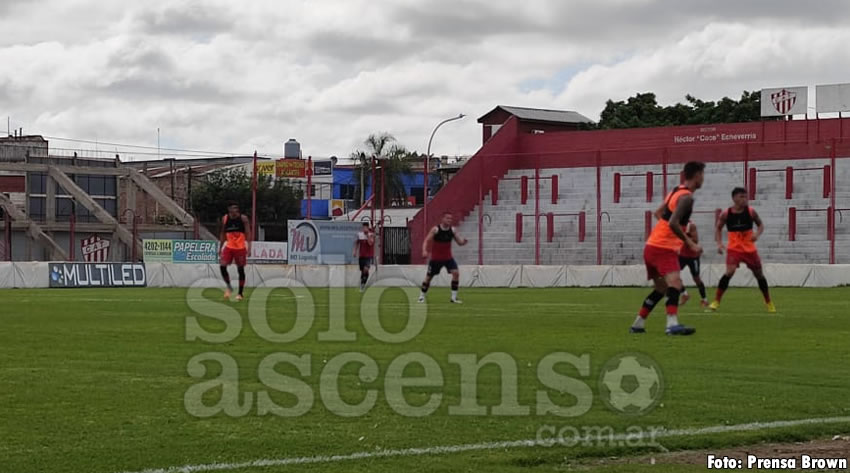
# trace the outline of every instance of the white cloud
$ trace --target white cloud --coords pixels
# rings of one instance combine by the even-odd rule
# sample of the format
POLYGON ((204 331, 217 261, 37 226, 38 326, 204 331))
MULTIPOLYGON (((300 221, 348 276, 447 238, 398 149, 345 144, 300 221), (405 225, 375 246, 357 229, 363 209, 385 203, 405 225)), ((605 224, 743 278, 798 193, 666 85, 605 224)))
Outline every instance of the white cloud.
POLYGON ((850 51, 844 46, 850 39, 850 31, 842 28, 818 27, 778 30, 767 26, 753 27, 741 24, 711 24, 700 30, 687 35, 677 42, 649 51, 643 51, 623 61, 608 65, 594 65, 576 75, 556 101, 561 104, 570 104, 589 113, 607 99, 621 100, 638 92, 656 91, 660 102, 667 103, 682 100, 687 93, 706 99, 718 99, 724 96, 738 97, 742 90, 757 90, 764 87, 846 82, 850 77, 850 51))
POLYGON ((623 99, 636 92, 655 91, 662 102, 679 101, 687 92, 709 100, 767 86, 846 82, 850 76, 847 23, 849 12, 834 0, 804 6, 797 1, 691 2, 668 0, 561 1, 557 0, 435 0, 427 1, 308 0, 207 1, 96 2, 92 0, 1 0, 0 11, 0 113, 32 133, 154 145, 158 126, 168 146, 229 151, 281 153, 284 140, 298 137, 308 155, 347 155, 369 132, 389 131, 410 147, 424 152, 432 127, 443 118, 464 112, 471 117, 442 129, 433 146, 436 154, 472 153, 480 146, 480 131, 475 119, 498 103, 572 109, 596 118, 608 98, 623 99))

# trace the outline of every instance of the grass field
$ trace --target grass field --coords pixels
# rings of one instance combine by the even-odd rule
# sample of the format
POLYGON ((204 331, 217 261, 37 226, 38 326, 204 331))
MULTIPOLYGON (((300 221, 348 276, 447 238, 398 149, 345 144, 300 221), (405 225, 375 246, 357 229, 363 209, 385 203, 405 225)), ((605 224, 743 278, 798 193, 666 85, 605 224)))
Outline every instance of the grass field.
MULTIPOLYGON (((402 343, 385 343, 368 334, 359 316, 360 295, 353 289, 345 293, 346 325, 357 341, 321 341, 318 335, 329 327, 329 290, 314 290, 315 320, 306 336, 289 343, 273 343, 258 336, 247 320, 248 301, 236 305, 244 322, 238 337, 221 344, 186 339, 186 322, 200 299, 184 290, 3 290, 0 318, 0 472, 105 473, 136 472, 177 467, 186 465, 237 464, 262 459, 286 459, 402 449, 535 439, 541 426, 606 426, 620 433, 631 427, 679 429, 735 425, 756 422, 850 416, 850 289, 774 289, 779 315, 766 315, 757 290, 732 289, 717 314, 704 314, 693 301, 682 309, 681 322, 697 327, 696 335, 685 339, 663 335, 663 308, 656 309, 643 336, 626 333, 646 289, 463 289, 464 306, 450 305, 446 289, 431 290, 426 323, 420 334, 402 343), (532 406, 529 415, 449 415, 450 406, 458 406, 463 392, 459 365, 448 361, 450 355, 506 353, 516 362, 519 405, 532 406), (606 406, 599 394, 598 381, 605 362, 623 352, 640 352, 655 361, 663 373, 664 389, 658 407, 643 416, 625 415, 606 406), (238 379, 226 387, 238 390, 241 404, 247 392, 255 395, 245 415, 199 418, 189 414, 183 400, 188 390, 204 381, 187 373, 190 358, 209 352, 224 354, 238 364, 238 379), (413 419, 392 411, 384 386, 388 365, 401 354, 422 352, 440 365, 443 387, 407 387, 403 393, 408 403, 421 406, 435 393, 443 395, 434 413, 413 419), (538 362, 554 351, 589 356, 589 373, 563 366, 557 370, 584 383, 595 394, 587 413, 569 418, 536 414, 536 391, 545 390, 557 405, 575 406, 576 397, 544 387, 537 377, 538 362), (266 388, 257 373, 263 360, 278 352, 312 356, 304 376, 289 364, 279 364, 276 371, 305 381, 315 393, 312 408, 298 417, 258 415, 256 392, 265 391, 280 406, 294 406, 294 396, 266 388), (359 416, 343 417, 326 408, 319 386, 326 363, 345 352, 358 352, 376 361, 379 373, 360 379, 357 366, 347 365, 334 380, 344 401, 355 405, 372 389, 378 394, 374 407, 359 416)), ((217 469, 224 472, 353 471, 566 471, 589 458, 644 454, 665 449, 717 448, 763 441, 800 440, 850 432, 850 421, 666 437, 657 445, 631 446, 606 444, 507 448, 503 446, 451 453, 419 452, 317 463, 217 469)), ((382 299, 380 319, 387 332, 400 332, 407 322, 407 301, 401 290, 392 289, 382 299)), ((280 333, 292 327, 297 298, 285 290, 276 290, 269 299, 269 324, 280 333)), ((477 378, 477 398, 483 407, 499 404, 503 377, 495 366, 485 366, 477 378)), ((587 466, 590 471, 693 471, 684 466, 587 466)), ((208 331, 222 331, 226 325, 212 317, 196 317, 208 331)), ((215 405, 223 391, 216 387, 202 396, 206 405, 215 405)), ((208 381, 224 373, 219 363, 208 363, 208 381)), ((217 302, 221 291, 207 290, 203 297, 217 302)), ((423 373, 414 365, 404 373, 406 377, 423 373)))

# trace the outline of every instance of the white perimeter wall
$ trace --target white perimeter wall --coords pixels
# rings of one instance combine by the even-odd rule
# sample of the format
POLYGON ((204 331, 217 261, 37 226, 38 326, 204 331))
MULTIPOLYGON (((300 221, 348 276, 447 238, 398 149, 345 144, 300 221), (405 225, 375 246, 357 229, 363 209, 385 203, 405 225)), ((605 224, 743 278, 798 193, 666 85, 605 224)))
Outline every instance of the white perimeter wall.
MULTIPOLYGON (((461 286, 466 287, 529 287, 534 288, 555 287, 640 286, 648 286, 643 266, 615 266, 555 265, 551 266, 508 265, 504 266, 461 266, 461 286)), ((304 286, 311 287, 357 287, 359 283, 359 269, 355 266, 313 266, 249 265, 247 269, 248 287, 263 285, 274 287, 304 286)), ((788 264, 768 264, 764 266, 769 283, 773 286, 800 287, 833 287, 850 284, 850 265, 788 264)), ((147 265, 148 287, 189 287, 195 285, 206 287, 222 287, 218 265, 153 263, 147 265)), ((49 263, 27 262, 0 263, 0 288, 48 288, 49 263)), ((425 266, 395 266, 385 265, 372 273, 369 284, 385 286, 418 287, 425 274, 425 266)), ((716 285, 724 270, 724 265, 703 265, 702 276, 708 286, 716 285)), ((732 286, 755 286, 755 282, 747 269, 741 268, 732 281, 732 286)), ((444 272, 433 281, 433 286, 446 287, 450 282, 449 276, 444 272)), ((692 286, 690 274, 685 270, 683 277, 687 286, 692 286)), ((236 279, 235 267, 231 271, 232 279, 236 279)))

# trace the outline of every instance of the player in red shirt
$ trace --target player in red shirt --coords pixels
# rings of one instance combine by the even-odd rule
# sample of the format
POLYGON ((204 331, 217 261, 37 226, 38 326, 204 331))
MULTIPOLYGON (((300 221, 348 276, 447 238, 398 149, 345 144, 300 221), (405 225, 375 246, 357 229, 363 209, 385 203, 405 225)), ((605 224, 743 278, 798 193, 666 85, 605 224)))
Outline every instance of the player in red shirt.
POLYGON ((236 263, 239 279, 239 290, 235 300, 242 301, 245 282, 245 267, 247 263, 247 256, 250 249, 251 234, 250 223, 247 217, 241 213, 238 205, 233 203, 228 206, 228 212, 222 219, 220 238, 221 250, 220 270, 227 287, 224 294, 224 299, 227 300, 231 297, 232 289, 228 266, 232 263, 236 263))
POLYGON ((419 302, 424 302, 432 278, 440 273, 444 266, 452 275, 451 290, 451 303, 462 303, 457 297, 459 285, 459 275, 458 266, 452 255, 452 241, 455 241, 458 245, 463 246, 467 244, 468 240, 459 236, 453 226, 453 215, 449 212, 445 212, 440 224, 431 229, 423 243, 422 252, 428 262, 428 268, 426 277, 422 284, 419 302))
POLYGON ((358 232, 357 239, 354 244, 353 256, 358 257, 358 261, 361 274, 360 285, 360 291, 363 292, 365 290, 374 256, 375 235, 368 222, 364 221, 362 231, 358 232))
MULTIPOLYGON (((699 291, 701 298, 701 306, 705 308, 708 304, 705 286, 700 276, 700 254, 696 253, 687 245, 683 244, 679 253, 679 257, 680 269, 689 268, 692 277, 699 291)), ((699 243, 699 238, 697 228, 693 222, 689 221, 686 227, 686 233, 695 243, 699 243)), ((685 305, 690 298, 686 288, 682 293, 680 305, 685 305)))
POLYGON ((775 313, 776 309, 770 297, 768 283, 764 275, 760 258, 755 244, 765 230, 764 224, 756 211, 750 207, 746 189, 739 187, 731 191, 734 205, 721 214, 715 232, 715 238, 718 249, 718 253, 722 254, 724 250, 722 238, 723 226, 727 227, 728 239, 726 266, 726 272, 719 282, 715 299, 709 307, 713 310, 717 310, 724 293, 728 288, 731 279, 741 263, 745 263, 752 272, 763 295, 768 313, 775 313), (758 228, 756 232, 752 231, 754 226, 758 228))
POLYGON ((678 310, 680 293, 683 287, 680 275, 679 252, 683 243, 696 253, 701 254, 702 248, 686 234, 685 229, 692 213, 694 201, 693 193, 703 185, 705 164, 700 162, 688 162, 683 171, 685 182, 670 192, 656 213, 659 218, 646 243, 644 255, 648 279, 654 280, 654 289, 645 300, 634 323, 630 329, 630 333, 645 333, 645 320, 660 300, 666 295, 667 327, 665 332, 669 335, 692 335, 696 330, 678 323, 678 310))

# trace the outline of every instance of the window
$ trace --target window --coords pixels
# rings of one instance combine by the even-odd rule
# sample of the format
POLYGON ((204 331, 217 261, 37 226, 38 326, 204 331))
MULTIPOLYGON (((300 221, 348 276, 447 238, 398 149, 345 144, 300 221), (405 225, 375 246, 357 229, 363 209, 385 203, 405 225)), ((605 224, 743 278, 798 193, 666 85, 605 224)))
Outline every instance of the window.
POLYGON ((116 177, 104 176, 104 195, 109 196, 116 196, 116 177))
POLYGON ((423 200, 424 188, 422 187, 411 187, 409 193, 409 195, 415 197, 417 205, 421 205, 423 204, 423 200))
POLYGON ((73 200, 66 198, 56 198, 56 214, 55 216, 56 220, 62 222, 71 220, 69 219, 73 211, 73 200))
POLYGON ((88 210, 88 209, 81 205, 78 205, 76 211, 76 221, 84 223, 93 223, 98 221, 88 210))
POLYGON ((355 199, 356 191, 356 186, 351 184, 339 184, 339 199, 346 199, 350 200, 355 199))
POLYGON ((89 194, 93 196, 99 196, 104 195, 105 189, 105 178, 102 176, 88 176, 89 185, 89 189, 84 189, 89 194))
POLYGON ((45 173, 28 173, 28 192, 31 194, 46 194, 46 182, 47 178, 45 173))
POLYGON ((84 192, 89 193, 88 191, 89 187, 89 176, 83 176, 77 175, 74 179, 76 183, 84 192))
POLYGON ((116 203, 115 199, 95 199, 96 203, 105 209, 111 216, 115 217, 117 212, 116 203))
POLYGON ((29 202, 29 217, 34 220, 45 220, 45 197, 30 197, 29 202))

